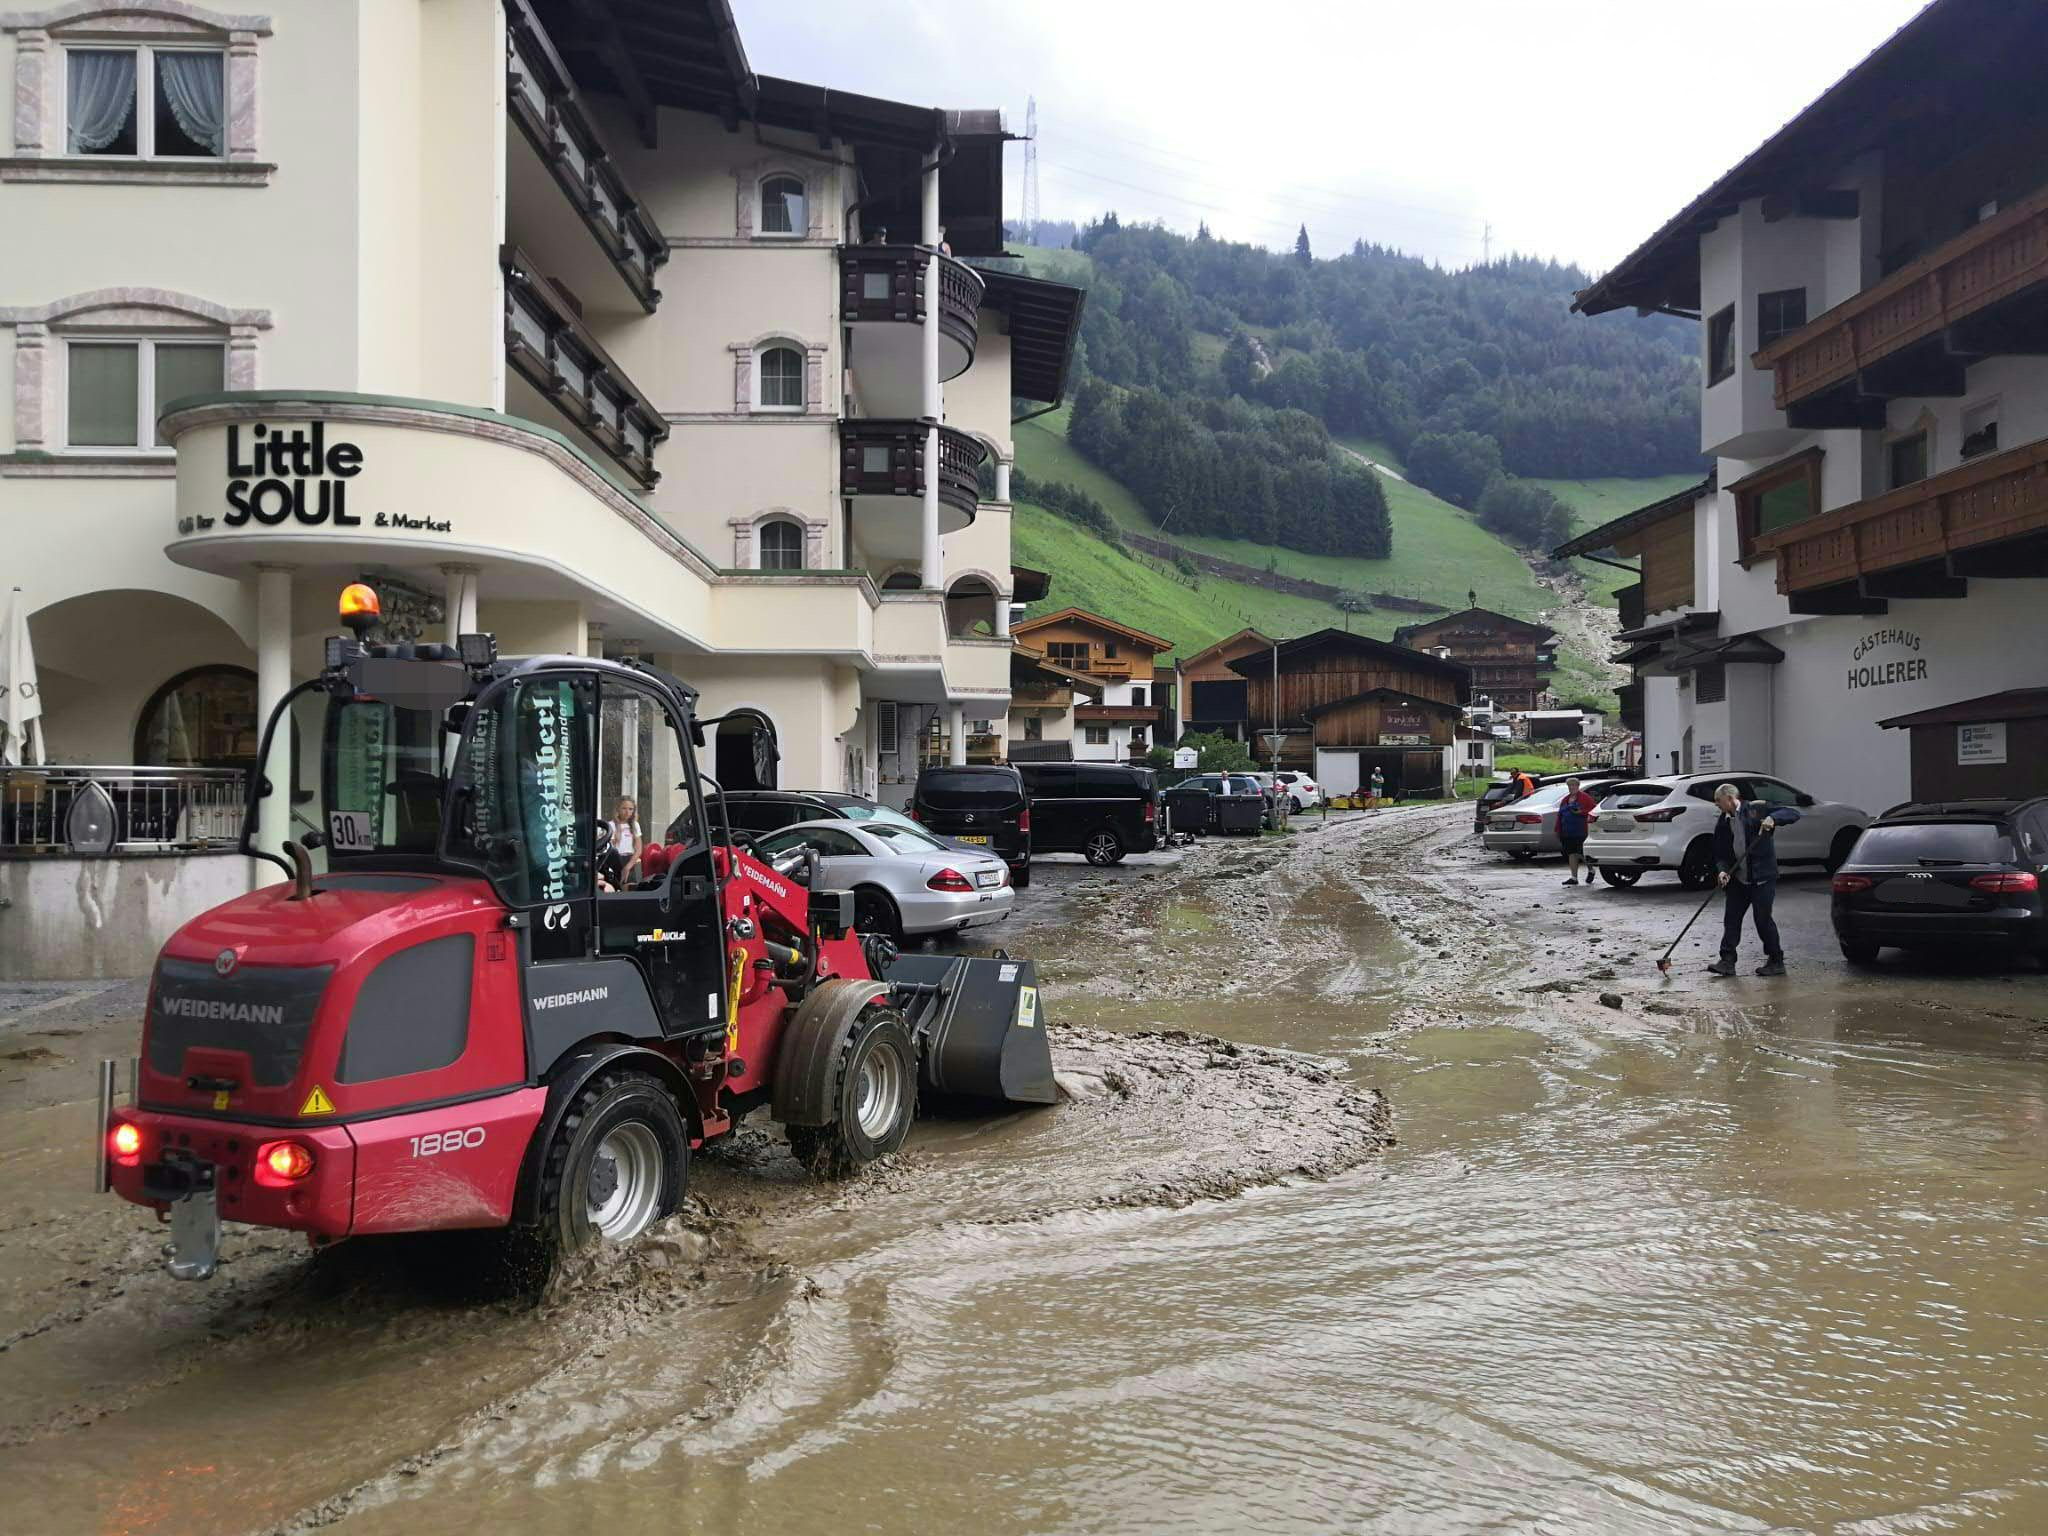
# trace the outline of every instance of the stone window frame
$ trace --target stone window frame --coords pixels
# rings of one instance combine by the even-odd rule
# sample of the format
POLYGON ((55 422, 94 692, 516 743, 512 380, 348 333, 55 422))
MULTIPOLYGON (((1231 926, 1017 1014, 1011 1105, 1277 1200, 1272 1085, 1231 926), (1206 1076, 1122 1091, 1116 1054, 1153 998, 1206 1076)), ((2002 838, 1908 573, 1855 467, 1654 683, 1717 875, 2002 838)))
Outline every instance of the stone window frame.
POLYGON ((14 154, 0 159, 0 181, 259 186, 267 184, 276 166, 258 159, 258 40, 273 33, 268 15, 217 13, 185 0, 68 0, 43 9, 0 16, 0 30, 15 37, 14 154), (226 145, 222 159, 148 158, 65 154, 62 112, 66 51, 70 46, 139 47, 160 44, 219 46, 224 53, 226 145))
MULTIPOLYGON (((824 570, 825 546, 830 527, 829 520, 810 516, 793 507, 773 506, 747 516, 731 518, 727 521, 734 534, 734 568, 744 570, 771 570, 760 565, 759 529, 771 522, 794 523, 804 531, 802 571, 824 570)), ((783 568, 773 573, 793 575, 797 572, 783 568)))
POLYGON ((91 290, 33 306, 0 307, 0 326, 14 330, 14 451, 0 467, 0 472, 82 476, 175 474, 175 450, 149 447, 68 448, 61 427, 67 407, 62 348, 68 339, 218 341, 224 345, 224 386, 233 392, 257 388, 258 334, 273 324, 269 310, 232 308, 173 290, 134 287, 91 290))
POLYGON ((833 414, 825 398, 825 365, 828 346, 825 342, 811 342, 789 331, 764 333, 746 342, 728 344, 735 361, 733 408, 736 413, 774 418, 798 419, 833 414), (798 351, 804 356, 804 403, 799 407, 763 406, 758 399, 756 361, 763 352, 776 347, 787 347, 798 351))
POLYGON ((826 167, 772 154, 750 163, 731 167, 735 183, 735 237, 770 244, 791 244, 827 241, 824 219, 824 194, 827 184, 826 167), (761 230, 760 205, 761 187, 776 176, 787 176, 803 183, 807 229, 801 232, 778 233, 761 230))

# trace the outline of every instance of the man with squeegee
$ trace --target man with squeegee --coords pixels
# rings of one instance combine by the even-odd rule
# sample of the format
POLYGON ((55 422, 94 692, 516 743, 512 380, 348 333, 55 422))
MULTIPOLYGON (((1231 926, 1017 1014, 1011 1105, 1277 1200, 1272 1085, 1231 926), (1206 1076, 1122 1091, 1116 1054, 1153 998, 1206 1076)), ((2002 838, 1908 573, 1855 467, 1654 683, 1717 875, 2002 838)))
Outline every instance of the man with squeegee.
POLYGON ((1778 873, 1774 844, 1770 835, 1780 825, 1798 820, 1801 814, 1797 809, 1754 801, 1744 804, 1735 785, 1718 785, 1713 799, 1721 814, 1714 833, 1713 849, 1719 885, 1727 890, 1723 937, 1718 960, 1707 967, 1710 972, 1725 977, 1734 975, 1744 912, 1753 909, 1756 932, 1765 950, 1766 961, 1757 971, 1758 976, 1773 977, 1786 975, 1780 936, 1772 912, 1778 873))

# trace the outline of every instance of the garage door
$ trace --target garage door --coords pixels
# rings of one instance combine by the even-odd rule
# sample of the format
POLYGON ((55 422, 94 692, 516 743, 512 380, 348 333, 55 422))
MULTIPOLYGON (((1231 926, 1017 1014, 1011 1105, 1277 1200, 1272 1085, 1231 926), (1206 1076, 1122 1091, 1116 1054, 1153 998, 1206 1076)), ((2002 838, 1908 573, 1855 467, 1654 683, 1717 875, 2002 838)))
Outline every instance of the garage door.
POLYGON ((1360 786, 1359 754, 1356 750, 1334 749, 1318 749, 1315 756, 1315 777, 1324 794, 1329 796, 1346 795, 1356 792, 1360 786))

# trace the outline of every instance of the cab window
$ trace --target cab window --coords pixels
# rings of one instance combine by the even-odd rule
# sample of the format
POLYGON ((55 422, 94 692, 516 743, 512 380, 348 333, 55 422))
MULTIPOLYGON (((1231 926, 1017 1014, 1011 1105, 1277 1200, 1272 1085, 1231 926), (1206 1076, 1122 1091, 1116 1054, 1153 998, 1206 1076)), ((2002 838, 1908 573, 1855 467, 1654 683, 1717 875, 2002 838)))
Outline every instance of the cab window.
POLYGON ((597 815, 592 776, 596 689, 589 675, 558 674, 515 678, 482 701, 472 715, 457 761, 456 821, 446 840, 450 857, 480 867, 509 902, 518 905, 572 901, 590 895, 595 880, 591 836, 597 815))
POLYGON ((652 690, 606 680, 598 729, 597 794, 608 833, 600 871, 611 890, 627 890, 660 882, 646 851, 655 843, 682 850, 704 842, 701 809, 690 792, 690 760, 678 722, 652 690))

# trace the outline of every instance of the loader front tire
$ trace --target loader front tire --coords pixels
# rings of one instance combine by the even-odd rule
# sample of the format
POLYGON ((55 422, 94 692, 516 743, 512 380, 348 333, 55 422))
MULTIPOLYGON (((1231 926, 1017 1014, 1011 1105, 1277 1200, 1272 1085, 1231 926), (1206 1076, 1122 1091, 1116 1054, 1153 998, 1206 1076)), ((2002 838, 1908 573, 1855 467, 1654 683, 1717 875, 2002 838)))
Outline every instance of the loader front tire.
POLYGON ((558 1125, 543 1162, 539 1192, 539 1226, 544 1236, 564 1252, 602 1241, 629 1242, 678 1208, 687 1189, 689 1133, 674 1097, 663 1083, 648 1073, 623 1069, 600 1072, 579 1091, 558 1125))
POLYGON ((901 1013, 891 1006, 874 1006, 866 1010, 845 1040, 837 1082, 832 1123, 820 1126, 790 1125, 786 1129, 793 1156, 817 1178, 845 1178, 900 1148, 915 1117, 918 1079, 917 1058, 909 1028, 901 1013))

